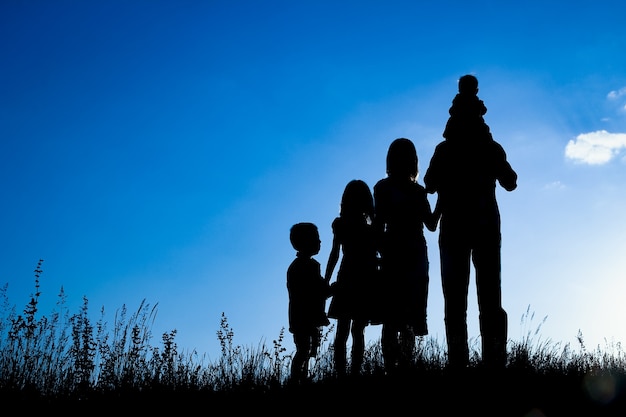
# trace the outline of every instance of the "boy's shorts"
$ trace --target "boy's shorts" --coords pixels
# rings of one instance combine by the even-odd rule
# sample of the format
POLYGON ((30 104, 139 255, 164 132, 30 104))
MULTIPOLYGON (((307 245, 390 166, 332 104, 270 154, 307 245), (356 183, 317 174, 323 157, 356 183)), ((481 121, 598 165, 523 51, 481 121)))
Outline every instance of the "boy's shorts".
POLYGON ((319 348, 321 343, 321 327, 315 327, 306 332, 301 332, 293 334, 294 343, 296 346, 297 350, 305 351, 309 351, 309 357, 316 357, 319 348))

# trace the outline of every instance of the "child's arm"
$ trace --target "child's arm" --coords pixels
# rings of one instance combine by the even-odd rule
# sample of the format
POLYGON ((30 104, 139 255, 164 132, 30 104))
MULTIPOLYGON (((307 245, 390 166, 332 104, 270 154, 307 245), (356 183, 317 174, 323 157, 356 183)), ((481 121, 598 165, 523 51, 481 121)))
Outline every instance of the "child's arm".
POLYGON ((329 283, 332 277, 333 272, 339 258, 340 248, 340 244, 338 238, 334 234, 332 246, 326 268, 325 275, 325 279, 326 283, 329 283))

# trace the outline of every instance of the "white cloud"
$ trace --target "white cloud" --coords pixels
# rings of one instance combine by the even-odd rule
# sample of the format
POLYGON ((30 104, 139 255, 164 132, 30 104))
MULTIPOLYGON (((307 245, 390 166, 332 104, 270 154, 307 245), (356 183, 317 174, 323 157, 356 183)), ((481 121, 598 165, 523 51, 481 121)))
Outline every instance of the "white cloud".
POLYGON ((617 90, 610 91, 607 95, 607 98, 610 99, 616 99, 618 98, 626 95, 626 87, 622 87, 621 89, 617 90))
POLYGON ((544 187, 545 190, 552 190, 565 189, 566 187, 564 184, 557 180, 547 184, 544 187))
POLYGON ((617 155, 621 149, 626 148, 626 133, 610 133, 604 130, 586 133, 578 135, 575 140, 570 140, 565 148, 565 157, 578 162, 593 165, 599 165, 607 163, 617 155))

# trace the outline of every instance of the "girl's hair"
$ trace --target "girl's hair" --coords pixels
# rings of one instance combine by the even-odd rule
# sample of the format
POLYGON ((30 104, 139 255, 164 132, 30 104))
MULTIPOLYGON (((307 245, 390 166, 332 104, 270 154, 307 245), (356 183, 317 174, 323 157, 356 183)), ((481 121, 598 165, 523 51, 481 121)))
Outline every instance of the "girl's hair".
POLYGON ((406 138, 398 138, 391 143, 388 150, 386 162, 386 171, 388 176, 398 178, 402 177, 409 178, 413 181, 417 180, 418 170, 418 161, 416 149, 412 141, 406 138))
POLYGON ((342 216, 354 216, 365 215, 367 220, 372 220, 374 212, 373 196, 369 187, 364 181, 356 179, 350 181, 345 188, 342 196, 340 214, 342 216))

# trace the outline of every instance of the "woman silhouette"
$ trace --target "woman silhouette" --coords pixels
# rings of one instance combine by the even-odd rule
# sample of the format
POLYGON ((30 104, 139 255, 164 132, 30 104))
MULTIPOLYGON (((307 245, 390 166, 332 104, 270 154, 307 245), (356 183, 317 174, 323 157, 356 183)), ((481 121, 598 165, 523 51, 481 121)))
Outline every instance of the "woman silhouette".
POLYGON ((385 369, 391 373, 399 367, 405 368, 411 360, 415 344, 415 336, 422 336, 428 333, 426 313, 429 277, 429 267, 426 242, 423 232, 424 224, 431 231, 435 231, 437 220, 431 209, 424 187, 417 183, 418 169, 418 158, 413 142, 405 138, 400 138, 393 141, 389 147, 386 162, 387 177, 378 181, 374 187, 375 216, 374 225, 381 257, 382 285, 381 293, 384 314, 381 339, 385 369))

